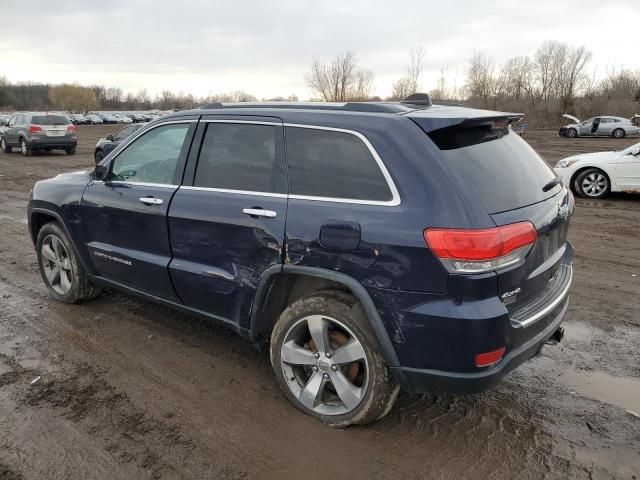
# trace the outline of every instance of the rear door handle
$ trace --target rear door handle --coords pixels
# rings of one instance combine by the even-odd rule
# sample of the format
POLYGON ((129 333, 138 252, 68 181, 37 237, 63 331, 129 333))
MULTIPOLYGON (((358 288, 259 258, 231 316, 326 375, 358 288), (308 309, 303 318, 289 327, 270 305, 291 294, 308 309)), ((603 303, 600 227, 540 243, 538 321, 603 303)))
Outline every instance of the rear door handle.
POLYGON ((241 211, 247 215, 259 217, 274 218, 278 215, 275 211, 256 208, 246 208, 241 211))
POLYGON ((163 202, 163 200, 158 198, 148 197, 141 197, 140 196, 139 201, 147 205, 161 205, 163 202))

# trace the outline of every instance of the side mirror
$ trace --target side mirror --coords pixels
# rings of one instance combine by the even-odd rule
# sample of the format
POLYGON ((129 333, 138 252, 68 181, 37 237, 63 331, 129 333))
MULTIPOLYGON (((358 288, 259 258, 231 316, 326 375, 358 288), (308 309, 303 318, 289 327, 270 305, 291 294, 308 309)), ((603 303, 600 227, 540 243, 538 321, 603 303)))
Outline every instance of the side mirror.
POLYGON ((102 181, 106 179, 108 172, 108 167, 109 166, 97 164, 95 168, 95 179, 98 181, 102 181))
POLYGON ((105 138, 108 140, 111 141, 115 140, 114 139, 113 135, 109 135, 105 138))

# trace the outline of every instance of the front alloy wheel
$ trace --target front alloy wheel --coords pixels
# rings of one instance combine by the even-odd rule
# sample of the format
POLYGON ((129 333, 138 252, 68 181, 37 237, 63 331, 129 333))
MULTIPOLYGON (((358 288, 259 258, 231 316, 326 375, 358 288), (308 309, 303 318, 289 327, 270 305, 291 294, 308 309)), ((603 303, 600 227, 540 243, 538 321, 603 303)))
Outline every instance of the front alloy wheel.
POLYGON ((582 172, 577 178, 575 182, 575 187, 580 197, 597 199, 605 197, 610 192, 610 185, 608 177, 599 169, 594 168, 582 172))
POLYGON ((42 265, 45 275, 50 287, 57 293, 63 296, 68 294, 71 288, 73 276, 69 254, 62 242, 56 235, 49 235, 43 240, 41 252, 43 260, 42 265))

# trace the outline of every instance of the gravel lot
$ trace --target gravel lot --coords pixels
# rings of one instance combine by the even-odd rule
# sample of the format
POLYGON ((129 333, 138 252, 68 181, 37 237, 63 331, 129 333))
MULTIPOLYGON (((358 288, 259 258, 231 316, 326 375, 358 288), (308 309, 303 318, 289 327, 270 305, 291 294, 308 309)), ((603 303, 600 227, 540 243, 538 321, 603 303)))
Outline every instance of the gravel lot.
MULTIPOLYGON (((579 200, 569 236, 576 250, 575 277, 564 343, 545 347, 542 354, 513 373, 491 392, 474 396, 402 395, 390 415, 378 424, 339 431, 328 429, 297 411, 277 388, 266 356, 226 330, 124 294, 109 292, 84 305, 70 306, 51 301, 38 274, 34 250, 26 231, 26 204, 32 183, 60 172, 92 166, 92 149, 97 139, 116 130, 117 126, 78 127, 80 142, 77 156, 52 153, 26 158, 18 154, 0 154, 0 479, 304 479, 561 478, 640 478, 640 195, 616 195, 604 201, 579 200)), ((568 154, 623 148, 639 140, 562 139, 553 131, 530 131, 523 136, 552 164, 568 154)))

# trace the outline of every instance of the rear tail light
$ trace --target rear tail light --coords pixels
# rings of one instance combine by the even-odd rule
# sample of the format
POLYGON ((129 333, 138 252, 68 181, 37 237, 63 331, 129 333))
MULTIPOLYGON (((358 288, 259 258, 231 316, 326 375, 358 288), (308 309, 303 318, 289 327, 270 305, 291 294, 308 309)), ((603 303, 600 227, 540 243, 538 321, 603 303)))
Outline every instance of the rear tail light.
POLYGON ((484 229, 455 229, 431 228, 424 230, 423 235, 428 246, 451 273, 482 273, 506 267, 517 263, 524 258, 537 239, 537 231, 531 222, 521 222, 499 227, 484 229))
POLYGON ((502 358, 507 348, 503 347, 496 350, 489 352, 478 354, 475 357, 475 365, 478 367, 485 367, 493 365, 499 362, 502 358))
POLYGON ((76 133, 76 129, 75 125, 69 125, 67 128, 67 132, 72 134, 76 133))
POLYGON ((35 133, 42 133, 43 131, 41 127, 36 125, 30 125, 28 131, 30 134, 35 133))

